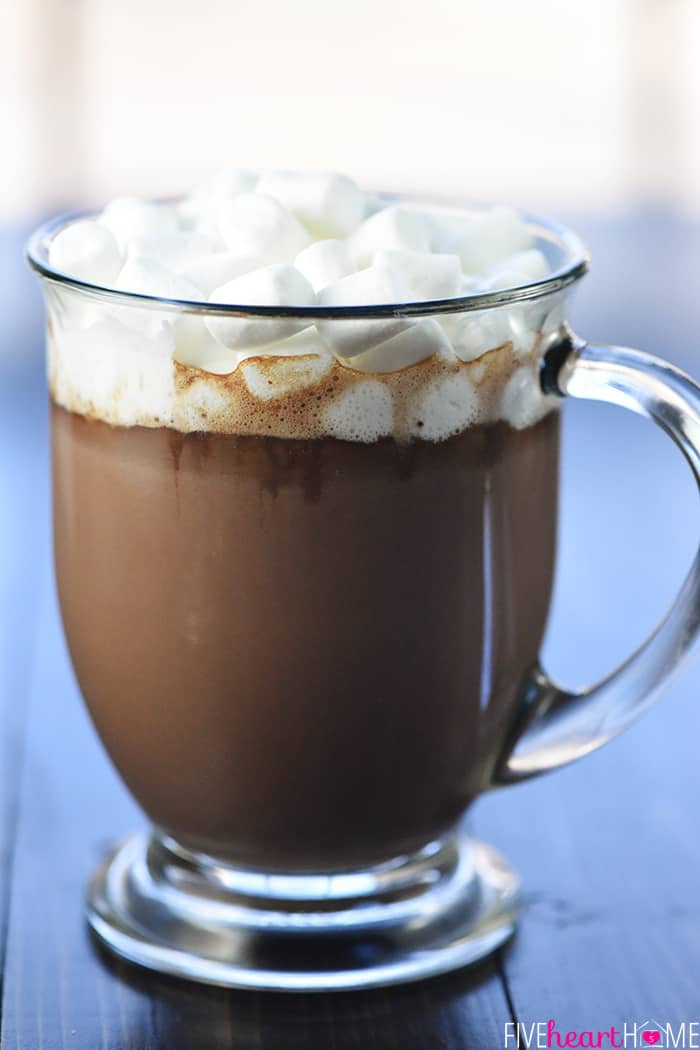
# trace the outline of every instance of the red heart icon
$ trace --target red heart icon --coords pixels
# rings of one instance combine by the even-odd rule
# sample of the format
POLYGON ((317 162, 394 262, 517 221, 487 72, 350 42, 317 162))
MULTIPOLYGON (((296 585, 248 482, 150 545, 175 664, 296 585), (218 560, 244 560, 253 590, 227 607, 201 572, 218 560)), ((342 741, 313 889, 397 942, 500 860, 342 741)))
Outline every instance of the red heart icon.
POLYGON ((645 1043, 651 1046, 655 1045, 659 1042, 660 1038, 660 1031, 649 1031, 643 1033, 643 1039, 645 1043))

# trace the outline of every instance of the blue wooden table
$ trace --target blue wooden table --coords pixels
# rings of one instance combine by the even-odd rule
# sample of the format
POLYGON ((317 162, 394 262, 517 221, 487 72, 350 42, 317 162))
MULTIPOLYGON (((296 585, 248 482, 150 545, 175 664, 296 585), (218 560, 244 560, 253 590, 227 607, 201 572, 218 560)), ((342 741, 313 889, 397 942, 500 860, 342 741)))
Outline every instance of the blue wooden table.
MULTIPOLYGON (((0 236, 3 324, 0 330, 0 800, 0 1044, 4 1050, 50 1048, 334 1048, 424 1050, 503 1047, 507 1023, 529 1025, 554 1019, 558 1031, 602 1031, 634 1024, 687 1025, 700 1019, 700 742, 699 667, 677 679, 654 711, 628 735, 580 764, 547 778, 485 797, 469 816, 475 831, 507 854, 523 875, 524 905, 519 934, 506 950, 476 969, 413 986, 367 993, 319 997, 223 992, 156 977, 109 959, 92 944, 83 922, 82 897, 86 878, 109 843, 144 821, 101 750, 82 707, 63 642, 54 597, 50 557, 46 408, 42 355, 42 316, 39 289, 21 264, 22 230, 4 230, 0 236)), ((697 495, 681 457, 651 425, 611 407, 571 403, 565 410, 562 516, 556 597, 544 656, 552 672, 572 686, 600 675, 639 642, 666 608, 690 563, 698 537, 697 495)), ((645 213, 607 219, 579 217, 577 224, 593 250, 594 268, 574 299, 571 316, 580 335, 646 348, 700 375, 696 330, 700 325, 700 228, 668 215, 645 213)))

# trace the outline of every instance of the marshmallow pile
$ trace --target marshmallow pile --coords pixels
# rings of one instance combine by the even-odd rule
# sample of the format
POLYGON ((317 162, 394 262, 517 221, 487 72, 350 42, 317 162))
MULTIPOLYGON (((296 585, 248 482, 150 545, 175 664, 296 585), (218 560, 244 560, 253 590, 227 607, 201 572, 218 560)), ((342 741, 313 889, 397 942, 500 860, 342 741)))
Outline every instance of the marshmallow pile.
MULTIPOLYGON (((55 270, 98 286, 160 298, 247 307, 332 307, 422 302, 525 285, 546 277, 551 268, 527 224, 509 207, 495 207, 479 212, 425 210, 368 195, 343 175, 225 171, 203 182, 177 203, 156 203, 128 197, 113 200, 99 215, 67 224, 50 240, 48 261, 55 270)), ((413 319, 309 320, 221 315, 95 302, 73 291, 74 303, 62 311, 62 342, 74 348, 71 383, 87 382, 78 373, 103 368, 92 384, 106 389, 116 370, 134 398, 157 381, 143 370, 155 369, 161 386, 176 365, 215 376, 229 376, 250 358, 313 357, 362 375, 388 375, 429 360, 440 361, 448 371, 506 345, 517 364, 528 362, 553 302, 413 319), (109 365, 99 365, 100 352, 87 349, 97 344, 114 348, 109 365), (117 353, 129 359, 132 375, 126 379, 112 360, 117 353), (134 347, 143 363, 136 368, 134 347)), ((141 407, 134 418, 163 419, 166 409, 146 413, 141 407)))

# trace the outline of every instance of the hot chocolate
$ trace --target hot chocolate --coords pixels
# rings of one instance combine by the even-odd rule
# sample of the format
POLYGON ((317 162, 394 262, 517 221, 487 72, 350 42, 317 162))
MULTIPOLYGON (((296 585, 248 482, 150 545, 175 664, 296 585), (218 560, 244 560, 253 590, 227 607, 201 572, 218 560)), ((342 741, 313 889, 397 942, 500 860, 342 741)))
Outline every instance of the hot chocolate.
POLYGON ((357 867, 413 850, 450 827, 486 781, 514 714, 514 698, 523 671, 536 660, 547 614, 553 569, 557 483, 558 416, 553 412, 523 431, 502 423, 475 426, 443 442, 299 440, 115 426, 53 406, 53 426, 56 560, 62 612, 76 672, 97 728, 125 781, 155 823, 184 845, 265 870, 324 870, 357 867))
POLYGON ((96 305, 76 290, 49 292, 55 540, 60 605, 76 673, 97 729, 126 783, 156 825, 184 847, 266 872, 331 872, 373 865, 418 849, 449 830, 488 780, 514 717, 518 686, 538 654, 547 615, 553 570, 557 489, 558 417, 538 385, 539 347, 552 300, 502 311, 371 317, 287 316, 284 307, 337 308, 493 289, 541 277, 548 267, 525 222, 504 208, 452 225, 418 211, 372 205, 346 180, 327 176, 312 185, 286 176, 243 187, 215 207, 195 196, 177 207, 117 200, 98 218, 69 226, 52 241, 53 261, 131 293, 212 303, 189 313, 135 298, 96 305), (221 303, 267 303, 272 316, 218 310, 221 303))

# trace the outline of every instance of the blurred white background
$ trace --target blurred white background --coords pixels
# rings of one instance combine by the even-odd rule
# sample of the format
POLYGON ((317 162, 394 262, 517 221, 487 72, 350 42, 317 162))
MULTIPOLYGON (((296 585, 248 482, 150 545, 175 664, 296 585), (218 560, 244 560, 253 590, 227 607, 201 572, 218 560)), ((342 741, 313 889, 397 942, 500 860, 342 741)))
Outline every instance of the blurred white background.
POLYGON ((264 4, 219 0, 0 0, 0 133, 9 150, 0 170, 0 219, 24 219, 63 206, 96 202, 125 191, 153 194, 173 193, 218 166, 326 168, 347 171, 367 186, 442 192, 497 199, 551 211, 633 207, 642 201, 700 213, 700 47, 699 0, 484 0, 353 0, 353 4, 313 0, 275 0, 264 4))

